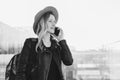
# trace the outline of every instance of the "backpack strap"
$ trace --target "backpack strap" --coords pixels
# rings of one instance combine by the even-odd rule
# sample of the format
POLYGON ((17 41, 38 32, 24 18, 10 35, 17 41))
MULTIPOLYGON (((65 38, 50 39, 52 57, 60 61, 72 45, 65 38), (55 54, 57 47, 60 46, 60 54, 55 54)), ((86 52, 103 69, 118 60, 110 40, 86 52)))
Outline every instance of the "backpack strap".
POLYGON ((6 69, 5 76, 5 80, 11 80, 16 76, 14 76, 16 73, 12 71, 16 71, 14 70, 13 69, 14 65, 13 64, 15 61, 15 57, 16 59, 17 55, 14 55, 11 59, 9 63, 7 64, 6 69))

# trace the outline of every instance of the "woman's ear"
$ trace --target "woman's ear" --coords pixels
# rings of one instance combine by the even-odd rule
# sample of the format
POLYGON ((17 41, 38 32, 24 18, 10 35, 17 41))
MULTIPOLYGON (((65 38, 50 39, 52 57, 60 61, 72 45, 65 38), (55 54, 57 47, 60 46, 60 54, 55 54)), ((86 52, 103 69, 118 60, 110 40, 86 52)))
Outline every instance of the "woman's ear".
POLYGON ((43 27, 44 26, 44 22, 43 17, 40 21, 41 26, 43 27))

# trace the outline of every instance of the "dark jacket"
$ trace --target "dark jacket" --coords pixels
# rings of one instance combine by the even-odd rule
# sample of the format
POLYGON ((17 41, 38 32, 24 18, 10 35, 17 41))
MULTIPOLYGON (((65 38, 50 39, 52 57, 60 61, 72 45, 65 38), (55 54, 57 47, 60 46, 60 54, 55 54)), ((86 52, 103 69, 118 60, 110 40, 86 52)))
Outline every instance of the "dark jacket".
POLYGON ((35 47, 38 41, 38 39, 36 38, 29 38, 25 40, 23 48, 21 52, 20 61, 18 64, 17 73, 16 79, 14 80, 47 80, 49 70, 51 62, 53 52, 54 54, 55 52, 55 56, 54 59, 58 67, 58 68, 60 75, 60 80, 64 80, 63 77, 61 63, 62 62, 66 65, 72 65, 73 61, 72 55, 67 45, 65 40, 60 40, 62 41, 58 42, 53 39, 51 39, 52 43, 51 47, 51 51, 47 50, 44 46, 42 52, 39 48, 37 53, 35 50, 35 47))

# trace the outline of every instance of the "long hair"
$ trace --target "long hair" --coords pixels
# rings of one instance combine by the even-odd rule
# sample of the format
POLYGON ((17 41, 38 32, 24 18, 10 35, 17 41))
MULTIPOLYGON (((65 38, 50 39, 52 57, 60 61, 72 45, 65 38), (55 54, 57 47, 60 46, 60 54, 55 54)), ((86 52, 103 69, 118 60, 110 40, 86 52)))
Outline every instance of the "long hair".
POLYGON ((44 14, 41 18, 39 24, 38 22, 37 32, 36 33, 38 37, 38 41, 35 48, 36 52, 38 52, 38 48, 40 48, 42 51, 43 46, 42 45, 42 39, 43 37, 46 33, 47 28, 46 23, 51 13, 52 14, 51 12, 50 12, 48 12, 44 14))

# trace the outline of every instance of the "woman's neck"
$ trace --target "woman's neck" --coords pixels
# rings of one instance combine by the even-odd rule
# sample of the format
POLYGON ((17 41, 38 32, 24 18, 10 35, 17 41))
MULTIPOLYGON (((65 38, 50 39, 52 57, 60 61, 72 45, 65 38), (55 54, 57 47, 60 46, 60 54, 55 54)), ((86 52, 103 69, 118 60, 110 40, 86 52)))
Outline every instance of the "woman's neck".
POLYGON ((48 41, 50 40, 50 34, 48 33, 46 33, 43 38, 43 40, 48 41))
POLYGON ((48 33, 46 33, 43 38, 44 39, 42 39, 44 44, 46 47, 50 47, 51 45, 50 38, 50 34, 48 33))

